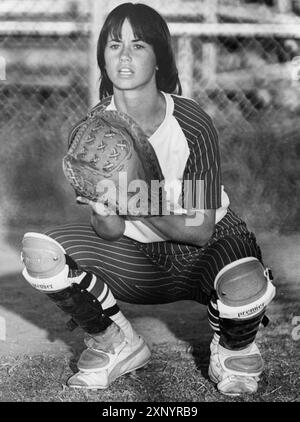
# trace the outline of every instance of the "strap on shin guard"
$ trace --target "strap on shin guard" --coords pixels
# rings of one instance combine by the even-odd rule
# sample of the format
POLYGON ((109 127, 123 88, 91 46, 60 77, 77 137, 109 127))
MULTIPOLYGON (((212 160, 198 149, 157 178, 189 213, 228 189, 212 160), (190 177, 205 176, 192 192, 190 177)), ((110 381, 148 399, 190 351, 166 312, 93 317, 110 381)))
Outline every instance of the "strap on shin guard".
POLYGON ((61 291, 52 293, 47 293, 47 296, 62 310, 71 316, 71 320, 67 323, 67 327, 72 330, 78 326, 82 328, 86 332, 90 334, 96 334, 103 331, 114 322, 109 317, 109 316, 118 312, 118 307, 117 305, 104 311, 99 301, 89 292, 85 289, 85 285, 89 285, 91 275, 87 274, 80 284, 73 284, 69 287, 61 291))
POLYGON ((219 318, 220 336, 220 343, 228 349, 234 350, 238 350, 242 349, 246 347, 254 341, 260 324, 266 322, 265 311, 262 311, 254 317, 240 320, 236 319, 219 318))

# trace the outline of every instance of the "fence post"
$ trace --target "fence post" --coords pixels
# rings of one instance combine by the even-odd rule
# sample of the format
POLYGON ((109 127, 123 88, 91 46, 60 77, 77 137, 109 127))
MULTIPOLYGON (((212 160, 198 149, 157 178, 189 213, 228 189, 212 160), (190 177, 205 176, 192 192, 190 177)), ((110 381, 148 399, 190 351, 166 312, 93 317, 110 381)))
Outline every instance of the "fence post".
MULTIPOLYGON (((208 40, 204 40, 202 43, 202 77, 204 85, 205 86, 209 84, 214 84, 216 78, 217 68, 217 47, 214 41, 208 40)), ((206 0, 206 7, 204 7, 205 15, 205 23, 213 23, 217 22, 217 16, 218 0, 206 0)))
POLYGON ((0 56, 0 81, 5 81, 6 79, 6 60, 4 56, 0 56))
POLYGON ((90 19, 91 19, 90 25, 89 44, 89 83, 88 81, 89 89, 89 107, 93 106, 99 102, 99 77, 100 75, 97 63, 96 53, 97 49, 97 43, 100 31, 105 19, 108 9, 108 0, 89 0, 90 19))
POLYGON ((275 6, 278 12, 281 13, 288 13, 292 11, 292 1, 290 0, 275 0, 275 6))
POLYGON ((178 71, 181 83, 183 94, 184 96, 191 97, 193 92, 193 81, 194 61, 194 57, 192 45, 192 37, 184 35, 179 38, 178 43, 178 53, 177 57, 178 67, 178 71))
POLYGON ((0 340, 5 341, 6 339, 6 319, 4 317, 0 316, 0 340))

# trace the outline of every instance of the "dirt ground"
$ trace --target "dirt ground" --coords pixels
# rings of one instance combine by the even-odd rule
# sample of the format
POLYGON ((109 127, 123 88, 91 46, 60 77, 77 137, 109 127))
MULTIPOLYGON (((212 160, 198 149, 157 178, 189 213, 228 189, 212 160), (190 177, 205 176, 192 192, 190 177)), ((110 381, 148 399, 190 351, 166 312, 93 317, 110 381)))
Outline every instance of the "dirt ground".
MULTIPOLYGON (((9 236, 3 236, 0 245, 0 284, 1 288, 0 303, 0 346, 2 355, 16 356, 25 354, 34 355, 49 351, 53 353, 62 352, 70 353, 76 346, 80 347, 82 334, 77 330, 70 332, 65 328, 66 317, 44 296, 30 287, 24 280, 21 274, 22 268, 19 258, 22 232, 17 232, 9 236), (9 238, 9 245, 4 238, 9 238)), ((120 303, 120 307, 150 344, 187 342, 198 335, 207 337, 212 335, 207 322, 205 307, 193 302, 184 301, 165 305, 135 305, 120 303)), ((270 306, 269 315, 278 315, 284 303, 294 303, 294 310, 292 315, 285 315, 285 324, 283 320, 278 328, 286 333, 293 330, 292 318, 300 315, 300 234, 293 234, 289 236, 280 236, 276 234, 265 234, 257 237, 262 249, 265 262, 271 267, 275 277, 274 281, 277 288, 277 298, 270 306)))

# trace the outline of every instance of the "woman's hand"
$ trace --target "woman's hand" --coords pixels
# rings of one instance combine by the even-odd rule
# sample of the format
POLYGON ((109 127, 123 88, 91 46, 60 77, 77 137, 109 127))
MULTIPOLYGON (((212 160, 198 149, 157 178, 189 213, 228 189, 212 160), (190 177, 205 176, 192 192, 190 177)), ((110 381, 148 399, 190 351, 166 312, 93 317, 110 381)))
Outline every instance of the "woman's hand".
POLYGON ((125 219, 114 213, 107 207, 107 206, 100 202, 90 200, 86 198, 82 197, 77 197, 77 202, 88 205, 92 211, 91 218, 91 224, 96 233, 102 238, 106 240, 111 240, 111 241, 120 239, 123 235, 125 230, 125 219))
POLYGON ((109 215, 111 213, 110 212, 109 208, 105 205, 103 203, 90 200, 84 197, 76 197, 78 203, 89 205, 92 211, 98 215, 101 216, 105 217, 109 215))

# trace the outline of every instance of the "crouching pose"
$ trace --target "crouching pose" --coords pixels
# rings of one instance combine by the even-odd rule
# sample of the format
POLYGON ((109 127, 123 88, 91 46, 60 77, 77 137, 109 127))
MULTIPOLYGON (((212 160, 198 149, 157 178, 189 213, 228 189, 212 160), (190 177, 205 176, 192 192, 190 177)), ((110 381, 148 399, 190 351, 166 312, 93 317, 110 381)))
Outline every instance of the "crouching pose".
MULTIPOLYGON (((100 102, 93 110, 115 110, 128 114, 143 130, 155 151, 164 177, 166 187, 172 188, 173 194, 168 197, 172 212, 168 215, 141 217, 111 214, 106 206, 94 201, 82 199, 91 209, 91 224, 69 224, 49 230, 45 233, 26 233, 23 240, 22 258, 24 265, 23 275, 32 286, 44 293, 64 312, 70 316, 70 326, 80 326, 84 332, 86 348, 81 355, 78 364, 79 371, 68 380, 68 386, 76 388, 107 388, 117 377, 145 366, 150 358, 150 350, 142 337, 138 335, 118 307, 116 300, 139 304, 160 304, 192 299, 207 307, 209 322, 214 331, 210 349, 209 376, 221 393, 233 395, 257 392, 259 378, 263 370, 263 360, 255 341, 260 324, 266 324, 265 311, 275 294, 271 273, 263 264, 260 248, 253 233, 249 231, 244 221, 233 212, 229 205, 229 199, 221 183, 219 149, 217 133, 211 119, 196 102, 181 95, 181 89, 167 25, 160 15, 150 7, 140 4, 125 3, 119 6, 108 15, 100 34, 98 45, 98 63, 101 71, 100 102), (193 194, 192 217, 182 204, 184 181, 191 181, 193 194), (201 182, 201 200, 197 196, 197 181, 201 182)), ((81 126, 81 121, 71 133, 70 143, 81 126)))
POLYGON ((106 283, 91 272, 81 270, 73 259, 68 255, 60 244, 49 236, 37 233, 28 233, 24 235, 22 257, 25 264, 23 272, 25 279, 35 288, 46 293, 51 300, 61 309, 71 317, 69 324, 70 328, 78 326, 85 331, 85 343, 88 347, 82 354, 77 365, 80 372, 69 380, 68 385, 72 387, 98 388, 103 389, 108 387, 112 381, 121 375, 144 366, 150 358, 150 351, 143 338, 136 333, 129 322, 123 315, 119 309, 115 299, 106 283))

